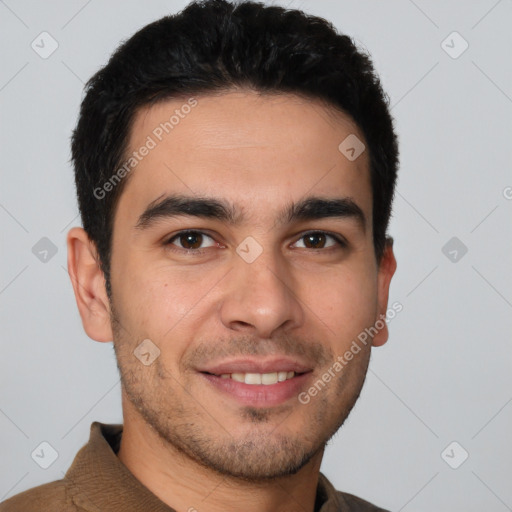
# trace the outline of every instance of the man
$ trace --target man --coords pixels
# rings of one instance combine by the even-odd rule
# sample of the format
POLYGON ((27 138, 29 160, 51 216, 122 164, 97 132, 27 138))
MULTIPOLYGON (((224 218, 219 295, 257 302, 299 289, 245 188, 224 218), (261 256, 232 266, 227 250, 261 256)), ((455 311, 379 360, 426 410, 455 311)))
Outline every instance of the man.
POLYGON ((92 423, 90 438, 63 479, 19 494, 0 505, 0 511, 177 511, 314 512, 384 510, 354 496, 336 491, 319 470, 325 446, 347 417, 363 386, 372 347, 387 342, 386 318, 389 284, 396 268, 391 241, 386 235, 398 163, 397 144, 385 97, 368 57, 324 20, 295 11, 248 2, 234 5, 223 0, 211 0, 190 4, 183 12, 148 25, 121 46, 103 69, 89 81, 71 146, 83 227, 68 232, 68 268, 85 331, 94 341, 113 341, 122 381, 123 426, 92 423))

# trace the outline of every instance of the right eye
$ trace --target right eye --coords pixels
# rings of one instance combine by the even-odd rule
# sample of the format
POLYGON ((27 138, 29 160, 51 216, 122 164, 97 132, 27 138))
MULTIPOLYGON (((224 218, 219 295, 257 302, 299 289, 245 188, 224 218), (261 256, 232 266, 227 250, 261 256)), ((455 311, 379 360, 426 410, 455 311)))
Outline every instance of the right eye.
POLYGON ((166 242, 166 245, 172 245, 188 251, 198 251, 198 250, 210 247, 215 246, 216 242, 213 238, 200 231, 188 230, 178 233, 166 242))

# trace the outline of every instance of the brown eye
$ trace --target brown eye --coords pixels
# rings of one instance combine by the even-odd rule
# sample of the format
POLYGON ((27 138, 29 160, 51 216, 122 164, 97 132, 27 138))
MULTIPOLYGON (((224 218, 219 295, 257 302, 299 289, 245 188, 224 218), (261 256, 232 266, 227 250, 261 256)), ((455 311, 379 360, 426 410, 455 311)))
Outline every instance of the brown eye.
POLYGON ((296 247, 316 250, 333 248, 337 245, 339 247, 346 247, 346 243, 344 242, 342 238, 335 235, 320 231, 306 233, 298 240, 295 245, 296 247))
POLYGON ((184 248, 189 249, 196 249, 201 246, 202 238, 202 234, 188 233, 180 235, 179 239, 180 243, 184 248))
POLYGON ((216 244, 213 239, 209 236, 203 233, 196 231, 185 231, 180 233, 179 233, 168 241, 168 244, 173 245, 186 250, 194 250, 212 246, 216 244))
POLYGON ((313 233, 304 236, 304 243, 307 248, 315 248, 315 249, 324 247, 326 241, 326 237, 325 234, 321 233, 313 233))

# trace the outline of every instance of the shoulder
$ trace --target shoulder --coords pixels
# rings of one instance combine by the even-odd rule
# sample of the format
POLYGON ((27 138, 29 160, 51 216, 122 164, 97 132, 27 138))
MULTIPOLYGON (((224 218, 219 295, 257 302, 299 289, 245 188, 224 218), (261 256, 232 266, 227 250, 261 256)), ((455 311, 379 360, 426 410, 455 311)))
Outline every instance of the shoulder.
POLYGON ((0 512, 81 512, 83 509, 77 506, 69 495, 67 483, 63 480, 57 481, 38 486, 20 493, 8 499, 0 504, 0 512))
POLYGON ((325 504, 320 510, 323 512, 390 512, 382 508, 378 507, 367 501, 352 494, 336 490, 332 484, 323 473, 319 473, 319 480, 318 491, 321 502, 325 504))
POLYGON ((342 511, 353 512, 390 512, 385 509, 379 507, 363 499, 349 493, 337 491, 337 493, 339 500, 343 505, 342 511))

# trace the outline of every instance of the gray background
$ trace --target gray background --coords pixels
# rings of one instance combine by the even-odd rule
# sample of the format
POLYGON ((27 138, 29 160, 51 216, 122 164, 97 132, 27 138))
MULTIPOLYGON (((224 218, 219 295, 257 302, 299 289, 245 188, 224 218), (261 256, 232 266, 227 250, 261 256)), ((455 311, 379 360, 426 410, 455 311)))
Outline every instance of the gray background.
MULTIPOLYGON (((327 449, 322 470, 339 489, 353 492, 394 511, 512 511, 512 359, 510 347, 512 320, 512 222, 511 130, 512 126, 512 0, 438 1, 303 1, 281 2, 323 16, 368 49, 390 97, 401 146, 401 170, 391 227, 399 268, 392 283, 390 302, 399 301, 404 308, 390 324, 390 342, 375 350, 364 391, 349 420, 327 449), (442 249, 453 236, 455 245, 442 249), (459 56, 466 40, 470 47, 459 56)), ((2 233, 0 291, 1 324, 0 413, 1 450, 0 500, 41 483, 61 478, 80 447, 87 441, 91 421, 121 422, 120 385, 111 344, 93 343, 83 332, 67 271, 65 237, 70 226, 79 224, 69 152, 69 136, 76 120, 84 82, 104 63, 117 45, 147 23, 183 7, 186 1, 50 1, 0 0, 0 119, 1 160, 0 219, 2 233), (47 469, 42 469, 30 455, 45 440, 58 452, 58 459, 47 469), (42 47, 40 33, 46 30, 59 44, 57 50, 45 60, 30 47, 33 40, 42 47), (44 237, 52 241, 57 252, 45 252, 44 237)))

